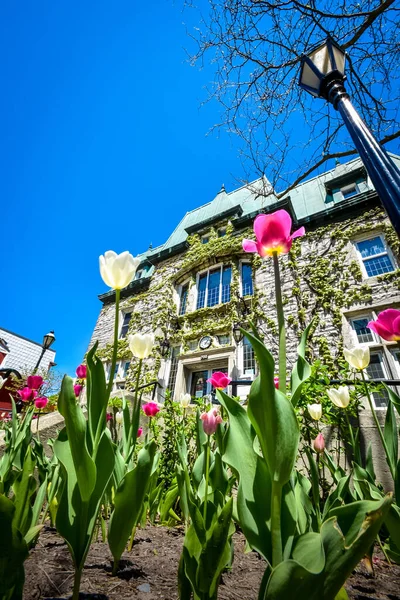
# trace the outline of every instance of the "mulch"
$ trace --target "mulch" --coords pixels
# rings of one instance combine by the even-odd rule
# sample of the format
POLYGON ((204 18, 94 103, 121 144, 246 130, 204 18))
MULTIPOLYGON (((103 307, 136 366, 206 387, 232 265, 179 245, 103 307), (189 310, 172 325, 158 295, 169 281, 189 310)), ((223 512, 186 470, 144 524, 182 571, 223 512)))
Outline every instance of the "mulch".
MULTIPOLYGON (((177 570, 183 542, 183 531, 178 528, 171 529, 166 527, 149 525, 144 529, 137 531, 132 553, 125 552, 122 558, 120 571, 116 577, 111 576, 112 557, 107 545, 97 540, 91 547, 82 577, 81 591, 90 594, 103 594, 111 600, 125 600, 134 598, 140 600, 178 600, 177 585, 177 570)), ((45 527, 42 531, 37 544, 25 564, 26 577, 23 600, 39 600, 47 598, 66 598, 72 594, 73 574, 71 559, 66 545, 53 529, 45 527)), ((241 533, 234 533, 235 555, 232 570, 223 574, 218 596, 219 600, 257 600, 258 589, 265 569, 265 563, 256 552, 245 553, 245 539, 241 533)), ((354 600, 400 600, 400 566, 388 564, 379 553, 375 561, 375 576, 369 575, 361 564, 349 579, 346 585, 349 596, 354 600)))

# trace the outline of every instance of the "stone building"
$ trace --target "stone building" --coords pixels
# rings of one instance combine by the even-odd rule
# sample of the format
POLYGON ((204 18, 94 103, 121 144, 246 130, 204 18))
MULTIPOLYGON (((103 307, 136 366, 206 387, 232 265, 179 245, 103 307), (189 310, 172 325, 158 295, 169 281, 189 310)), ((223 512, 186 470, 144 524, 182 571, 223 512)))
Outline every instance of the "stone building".
MULTIPOLYGON (((233 334, 234 324, 252 321, 256 324, 274 354, 278 348, 272 261, 242 252, 242 238, 254 238, 252 224, 257 215, 283 208, 291 214, 294 228, 305 225, 306 236, 294 242, 291 252, 280 259, 288 343, 288 362, 293 361, 300 332, 313 319, 310 342, 314 357, 319 357, 336 374, 343 360, 342 347, 365 343, 371 345, 370 377, 400 378, 400 351, 394 343, 386 342, 366 328, 366 323, 384 308, 400 306, 399 240, 384 214, 378 197, 360 160, 356 159, 302 183, 279 199, 264 178, 228 193, 223 186, 212 201, 188 212, 164 244, 140 254, 141 262, 134 281, 121 294, 120 335, 114 386, 122 388, 133 381, 135 369, 127 344, 127 333, 160 331, 159 342, 165 337, 170 347, 165 359, 157 349, 153 359, 146 361, 146 379, 159 381, 158 398, 161 402, 167 387, 177 400, 184 391, 198 397, 210 393, 207 380, 215 370, 225 371, 236 381, 253 380, 258 370, 252 349, 245 339, 236 344, 233 334)), ((109 377, 115 309, 115 292, 109 291, 99 296, 102 306, 91 342, 99 341, 99 353, 104 361, 109 377)), ((385 407, 385 396, 376 392, 375 401, 377 408, 385 407)), ((237 394, 244 398, 248 392, 248 386, 238 385, 237 394)), ((399 164, 400 158, 392 156, 399 164)))

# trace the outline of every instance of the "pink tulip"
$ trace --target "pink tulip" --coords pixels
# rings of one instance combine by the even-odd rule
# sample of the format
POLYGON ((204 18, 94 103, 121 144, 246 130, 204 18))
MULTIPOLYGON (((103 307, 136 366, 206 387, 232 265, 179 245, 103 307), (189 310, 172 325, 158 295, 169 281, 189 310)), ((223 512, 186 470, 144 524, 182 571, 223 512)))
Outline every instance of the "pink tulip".
POLYGON ((137 438, 138 438, 142 435, 143 431, 143 428, 141 427, 139 427, 137 433, 137 438))
POLYGON ((76 374, 79 379, 85 379, 87 376, 87 366, 83 364, 82 364, 78 366, 76 370, 76 374))
POLYGON ((37 391, 32 389, 29 387, 25 387, 22 389, 17 391, 20 397, 23 402, 28 402, 34 399, 37 395, 37 391))
POLYGON ((320 433, 319 433, 313 443, 314 450, 318 453, 320 453, 324 452, 325 446, 325 441, 323 435, 320 433))
POLYGON ((207 382, 211 383, 214 388, 221 390, 225 389, 229 384, 232 380, 232 379, 222 372, 215 372, 210 379, 207 379, 207 382))
POLYGON ((211 408, 208 412, 202 413, 200 417, 203 422, 203 426, 204 432, 208 435, 214 434, 217 428, 218 424, 222 423, 222 419, 218 412, 216 408, 211 408))
POLYGON ((241 242, 244 252, 257 252, 261 257, 270 256, 275 252, 278 254, 285 254, 289 252, 291 248, 293 240, 294 239, 305 235, 305 230, 303 226, 291 235, 292 220, 288 212, 282 209, 268 215, 261 214, 257 216, 254 222, 254 230, 256 237, 256 241, 245 239, 241 242))
POLYGON ((42 377, 37 375, 32 375, 27 378, 27 386, 30 388, 34 390, 38 390, 42 385, 44 381, 42 377))
POLYGON ((279 389, 279 377, 274 377, 274 385, 276 389, 279 389))
POLYGON ((160 410, 156 402, 149 402, 142 407, 145 414, 149 417, 154 417, 160 410))
POLYGON ((113 419, 113 415, 112 414, 107 412, 106 415, 106 420, 107 422, 113 419))
POLYGON ((77 384, 75 385, 74 386, 74 392, 76 397, 80 397, 79 396, 83 388, 83 385, 77 384))
POLYGON ((37 409, 41 409, 45 407, 46 406, 48 402, 48 398, 43 396, 43 397, 36 398, 34 402, 35 406, 37 409))
POLYGON ((380 313, 376 321, 371 321, 366 325, 382 338, 388 341, 400 341, 400 311, 396 309, 387 309, 380 313))

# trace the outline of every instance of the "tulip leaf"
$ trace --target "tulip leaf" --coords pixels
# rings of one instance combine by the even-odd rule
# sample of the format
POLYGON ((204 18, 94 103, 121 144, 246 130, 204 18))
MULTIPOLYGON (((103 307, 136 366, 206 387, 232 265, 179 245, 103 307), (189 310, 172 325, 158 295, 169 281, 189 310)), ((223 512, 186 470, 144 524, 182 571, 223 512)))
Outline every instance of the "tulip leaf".
POLYGON ((137 464, 134 469, 128 471, 121 481, 115 494, 114 503, 114 510, 111 516, 108 533, 108 541, 111 552, 113 555, 115 564, 117 564, 126 546, 129 537, 141 514, 144 499, 151 474, 156 451, 156 445, 154 439, 139 452, 138 457, 137 464))
POLYGON ((384 438, 386 443, 388 455, 386 457, 389 467, 392 473, 396 472, 395 471, 395 467, 397 463, 398 459, 398 434, 397 427, 396 418, 392 401, 389 400, 386 412, 386 416, 384 430, 384 438))
POLYGON ((239 476, 239 481, 237 497, 237 508, 240 524, 247 540, 251 547, 258 551, 266 560, 271 561, 272 553, 271 538, 269 526, 271 495, 271 480, 266 464, 260 455, 255 452, 253 448, 255 433, 247 415, 247 411, 235 400, 222 391, 218 390, 217 395, 219 401, 229 414, 229 428, 227 432, 226 447, 223 459, 239 476))
POLYGON ((73 387, 73 379, 67 376, 64 376, 61 389, 58 400, 58 409, 65 421, 67 435, 73 462, 72 467, 75 472, 80 494, 83 502, 88 501, 94 489, 96 481, 96 466, 88 451, 86 440, 86 431, 87 423, 82 411, 76 399, 73 387))
POLYGON ((335 510, 334 515, 322 524, 320 534, 310 533, 299 537, 293 552, 293 559, 281 562, 271 573, 263 600, 318 600, 322 598, 335 598, 341 591, 343 584, 361 559, 365 555, 365 551, 373 542, 387 514, 392 500, 388 495, 379 502, 372 501, 364 502, 356 502, 335 510))
POLYGON ((86 358, 87 366, 87 378, 86 382, 87 388, 87 405, 89 429, 92 441, 94 442, 97 430, 99 426, 106 426, 106 411, 108 398, 106 384, 104 366, 102 362, 95 355, 98 343, 96 342, 88 353, 86 358))
POLYGON ((28 555, 28 547, 21 533, 15 526, 13 522, 16 509, 14 503, 4 495, 0 493, 0 529, 1 533, 0 538, 0 597, 15 600, 22 600, 23 587, 25 578, 24 567, 24 562, 28 555))
POLYGON ((246 336, 251 343, 259 362, 260 374, 251 386, 248 404, 248 416, 258 436, 263 454, 270 472, 272 481, 283 486, 290 478, 296 460, 300 435, 298 421, 292 405, 284 394, 276 389, 274 383, 274 362, 272 356, 263 343, 247 331, 246 336))
POLYGON ((32 519, 32 512, 31 497, 35 494, 37 486, 34 476, 34 472, 36 461, 31 458, 31 448, 28 447, 25 457, 22 473, 20 475, 13 483, 13 489, 15 496, 14 500, 15 508, 15 512, 13 520, 13 525, 20 531, 22 535, 26 534, 31 525, 32 519))
POLYGON ((297 349, 298 357, 291 374, 291 401, 293 406, 296 406, 301 394, 302 387, 311 375, 311 367, 305 358, 306 345, 310 329, 313 324, 313 320, 302 333, 301 339, 297 349))

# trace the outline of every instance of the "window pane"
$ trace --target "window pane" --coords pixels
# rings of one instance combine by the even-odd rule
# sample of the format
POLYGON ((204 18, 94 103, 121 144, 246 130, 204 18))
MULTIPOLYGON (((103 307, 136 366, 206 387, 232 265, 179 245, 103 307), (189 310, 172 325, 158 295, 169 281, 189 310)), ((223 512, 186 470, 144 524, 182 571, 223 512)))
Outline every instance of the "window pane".
POLYGON ((195 372, 192 374, 191 389, 191 395, 197 398, 202 397, 207 394, 207 384, 208 372, 206 369, 205 371, 195 372))
POLYGON ((344 198, 346 199, 351 197, 357 194, 358 193, 358 189, 355 183, 351 184, 342 188, 341 187, 341 192, 344 198))
POLYGON ((128 333, 129 323, 130 322, 132 313, 125 313, 124 316, 122 327, 121 326, 120 338, 122 338, 126 337, 127 333, 128 333))
POLYGON ((242 264, 242 296, 246 296, 253 295, 252 269, 251 265, 246 263, 242 264))
POLYGON ((207 274, 204 274, 199 278, 197 304, 196 309, 203 308, 205 304, 206 289, 207 283, 207 274))
POLYGON ((218 340, 220 345, 229 345, 230 343, 230 335, 226 334, 224 334, 218 336, 218 340))
POLYGON ((380 236, 378 236, 367 240, 365 240, 357 243, 358 248, 361 254, 362 258, 366 258, 382 253, 386 252, 383 242, 380 236))
POLYGON ((209 239, 209 237, 203 237, 201 240, 202 244, 204 244, 208 243, 209 239))
POLYGON ((216 269, 218 270, 210 271, 209 274, 208 286, 207 307, 211 307, 219 303, 219 292, 221 273, 221 269, 216 269))
POLYGON ((243 375, 250 375, 255 374, 255 369, 256 367, 254 351, 249 341, 244 337, 243 344, 243 375))
POLYGON ((357 338, 360 343, 364 343, 373 342, 374 338, 371 330, 367 328, 367 324, 372 319, 364 318, 360 318, 362 319, 353 320, 352 323, 353 328, 356 332, 357 338))
POLYGON ((198 346, 198 340, 192 340, 188 342, 189 349, 190 351, 194 351, 197 350, 198 346))
POLYGON ((386 273, 393 271, 393 266, 391 261, 387 254, 376 258, 371 258, 364 261, 365 266, 367 273, 369 277, 386 273))
POLYGON ((221 302, 224 303, 229 302, 231 297, 230 291, 231 275, 231 267, 224 267, 222 273, 222 281, 221 302))
POLYGON ((171 364, 169 377, 168 382, 168 388, 172 396, 173 396, 175 388, 176 380, 178 365, 178 359, 180 351, 180 346, 176 347, 173 347, 171 353, 171 364))
POLYGON ((218 237, 224 237, 226 234, 226 229, 220 229, 218 232, 218 237))
MULTIPOLYGON (((384 379, 386 376, 383 366, 382 361, 382 356, 379 352, 375 354, 371 354, 370 363, 366 370, 369 378, 372 379, 384 379)), ((381 391, 372 393, 376 407, 386 407, 388 403, 388 395, 385 389, 381 391)))
POLYGON ((186 284, 186 285, 182 287, 181 294, 180 302, 179 315, 184 315, 186 311, 187 300, 188 294, 188 284, 186 284))
POLYGON ((131 363, 129 362, 131 361, 129 361, 124 364, 124 377, 126 377, 128 369, 129 369, 131 363))

